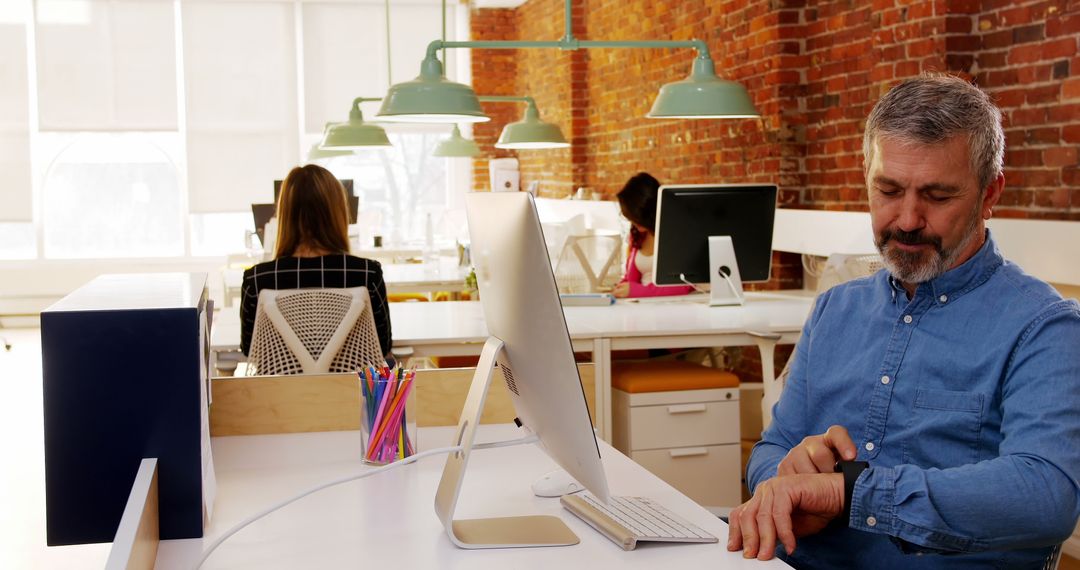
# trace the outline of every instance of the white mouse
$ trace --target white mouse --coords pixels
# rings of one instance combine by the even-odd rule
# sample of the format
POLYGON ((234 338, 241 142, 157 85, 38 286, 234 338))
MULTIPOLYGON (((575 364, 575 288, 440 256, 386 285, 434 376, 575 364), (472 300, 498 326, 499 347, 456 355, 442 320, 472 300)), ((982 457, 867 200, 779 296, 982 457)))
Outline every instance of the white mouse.
POLYGON ((532 491, 536 496, 545 497, 556 497, 577 492, 584 490, 584 487, 569 475, 565 470, 557 469, 546 474, 532 483, 532 491))

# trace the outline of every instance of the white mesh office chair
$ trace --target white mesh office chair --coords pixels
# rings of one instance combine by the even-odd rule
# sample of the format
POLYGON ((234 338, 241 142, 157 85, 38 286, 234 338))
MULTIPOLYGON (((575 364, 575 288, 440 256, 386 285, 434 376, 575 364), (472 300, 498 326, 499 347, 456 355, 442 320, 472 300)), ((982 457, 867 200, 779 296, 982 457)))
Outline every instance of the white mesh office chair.
POLYGON ((368 292, 365 287, 344 289, 320 289, 264 290, 260 292, 248 362, 248 373, 254 375, 273 375, 310 373, 353 372, 365 366, 383 366, 385 362, 381 350, 368 292))
MULTIPOLYGON (((880 255, 860 255, 834 254, 829 256, 819 274, 815 275, 818 279, 817 295, 832 287, 853 279, 872 275, 884 267, 880 255)), ((763 387, 762 414, 762 429, 767 428, 771 423, 773 407, 779 399, 788 375, 794 352, 782 370, 771 383, 766 377, 763 387)), ((818 272, 813 270, 813 264, 807 264, 804 259, 804 267, 813 274, 818 272)))
POLYGON ((617 265, 622 239, 618 234, 597 234, 572 235, 567 237, 554 269, 555 277, 560 293, 589 293, 609 291, 618 281, 620 277, 617 265))

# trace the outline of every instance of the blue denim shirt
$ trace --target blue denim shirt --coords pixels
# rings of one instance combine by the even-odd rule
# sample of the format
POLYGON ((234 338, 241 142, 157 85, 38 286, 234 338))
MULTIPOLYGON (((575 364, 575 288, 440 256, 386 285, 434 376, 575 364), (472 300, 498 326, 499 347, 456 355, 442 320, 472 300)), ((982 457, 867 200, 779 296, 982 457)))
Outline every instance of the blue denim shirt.
POLYGON ((804 568, 1039 568, 1052 546, 1069 537, 1080 512, 1080 306, 1003 259, 988 233, 986 244, 966 263, 919 287, 912 298, 884 271, 834 288, 820 295, 800 339, 782 397, 773 410, 774 420, 752 453, 747 472, 750 488, 775 475, 779 461, 807 435, 819 434, 835 423, 846 427, 859 449, 858 458, 872 465, 857 480, 851 503, 851 522, 847 528, 833 524, 820 534, 799 539, 790 563, 804 568))

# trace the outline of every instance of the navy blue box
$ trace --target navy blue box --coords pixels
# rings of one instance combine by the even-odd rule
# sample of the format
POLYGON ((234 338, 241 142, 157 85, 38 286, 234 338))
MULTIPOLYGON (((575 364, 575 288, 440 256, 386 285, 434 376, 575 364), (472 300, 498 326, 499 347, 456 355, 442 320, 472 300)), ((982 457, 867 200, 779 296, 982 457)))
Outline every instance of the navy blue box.
POLYGON ((159 462, 160 539, 198 538, 203 535, 201 410, 206 404, 200 384, 206 382, 209 331, 205 329, 208 304, 205 274, 170 273, 158 274, 103 275, 41 313, 47 522, 47 544, 53 545, 112 542, 142 457, 157 457, 159 462))

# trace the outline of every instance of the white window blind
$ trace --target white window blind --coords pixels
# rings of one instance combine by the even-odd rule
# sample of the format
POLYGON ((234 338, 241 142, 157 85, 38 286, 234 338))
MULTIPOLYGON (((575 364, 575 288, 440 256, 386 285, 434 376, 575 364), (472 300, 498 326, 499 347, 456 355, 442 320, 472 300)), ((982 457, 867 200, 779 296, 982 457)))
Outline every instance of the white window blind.
POLYGON ((195 213, 250 211, 250 203, 272 201, 272 181, 283 177, 299 158, 296 52, 294 7, 291 3, 269 2, 207 2, 186 0, 182 5, 182 17, 187 119, 188 182, 190 212, 195 213))
POLYGON ((32 222, 32 195, 30 167, 28 58, 27 49, 27 31, 25 22, 0 22, 0 79, 0 222, 32 222))
MULTIPOLYGON (((342 122, 347 120, 351 102, 356 97, 383 97, 387 88, 384 11, 382 5, 362 4, 307 4, 303 5, 305 108, 305 130, 309 133, 321 133, 326 122, 342 122)), ((368 103, 363 106, 366 120, 373 119, 379 103, 368 103)))
POLYGON ((44 131, 148 131, 177 129, 177 98, 174 7, 172 2, 160 0, 36 0, 36 48, 40 129, 44 131))
MULTIPOLYGON (((351 102, 356 97, 382 97, 387 90, 389 78, 396 83, 413 79, 417 76, 429 42, 441 37, 441 6, 437 3, 424 4, 392 2, 390 6, 391 33, 390 40, 391 68, 388 74, 385 11, 382 2, 348 3, 303 3, 303 45, 305 100, 305 130, 309 133, 321 133, 327 122, 341 122, 347 120, 351 102)), ((451 4, 447 9, 447 40, 457 40, 457 22, 456 11, 465 9, 451 4)), ((363 104, 365 120, 372 120, 379 107, 379 102, 363 104)), ((446 67, 447 77, 455 80, 454 56, 446 67)))

